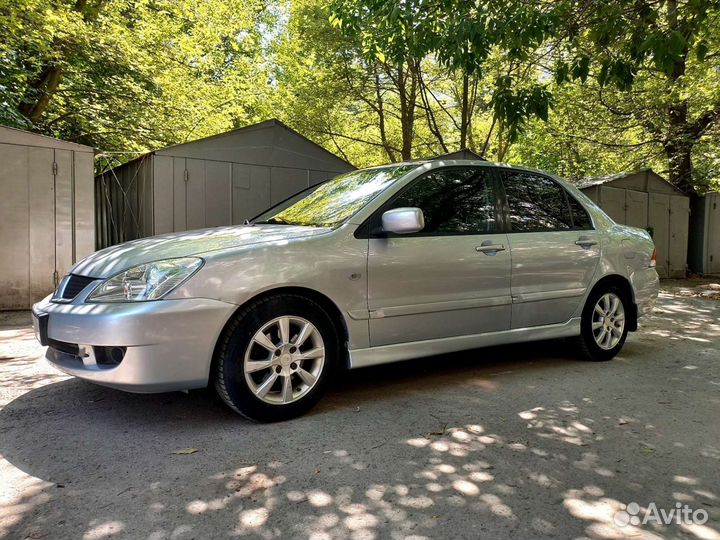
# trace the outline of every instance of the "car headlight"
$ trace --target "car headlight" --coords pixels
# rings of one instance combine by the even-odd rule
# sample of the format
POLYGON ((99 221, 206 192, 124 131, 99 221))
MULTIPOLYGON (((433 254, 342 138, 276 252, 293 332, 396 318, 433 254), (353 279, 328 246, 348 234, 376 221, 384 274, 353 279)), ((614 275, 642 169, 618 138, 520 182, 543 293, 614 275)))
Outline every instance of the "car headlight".
POLYGON ((126 302, 155 300, 159 299, 174 289, 187 279, 202 266, 203 260, 199 258, 190 257, 184 258, 169 259, 152 262, 133 267, 107 279, 88 296, 87 301, 92 302, 126 302))

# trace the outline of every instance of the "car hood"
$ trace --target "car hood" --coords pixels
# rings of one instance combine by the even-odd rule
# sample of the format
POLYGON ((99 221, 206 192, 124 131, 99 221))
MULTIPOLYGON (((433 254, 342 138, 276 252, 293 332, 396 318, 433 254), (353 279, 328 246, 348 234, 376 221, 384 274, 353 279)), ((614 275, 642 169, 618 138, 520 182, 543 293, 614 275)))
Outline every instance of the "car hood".
POLYGON ((71 273, 91 277, 106 278, 132 267, 149 262, 165 259, 192 256, 219 250, 230 249, 252 245, 293 239, 321 234, 329 231, 329 228, 276 225, 248 225, 211 228, 161 235, 127 242, 98 251, 78 263, 71 269, 71 273))

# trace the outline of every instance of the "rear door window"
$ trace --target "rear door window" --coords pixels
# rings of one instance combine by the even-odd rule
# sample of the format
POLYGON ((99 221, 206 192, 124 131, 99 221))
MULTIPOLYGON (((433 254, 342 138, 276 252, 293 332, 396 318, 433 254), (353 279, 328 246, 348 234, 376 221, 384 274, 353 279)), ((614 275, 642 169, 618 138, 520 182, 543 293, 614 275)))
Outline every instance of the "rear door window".
POLYGON ((550 178, 530 172, 509 170, 502 172, 503 183, 509 211, 509 224, 511 232, 532 232, 569 230, 573 228, 572 214, 568 202, 564 188, 550 178))
POLYGON ((579 230, 590 230, 594 229, 592 221, 588 212, 574 196, 570 193, 567 193, 567 197, 571 208, 573 228, 579 230))

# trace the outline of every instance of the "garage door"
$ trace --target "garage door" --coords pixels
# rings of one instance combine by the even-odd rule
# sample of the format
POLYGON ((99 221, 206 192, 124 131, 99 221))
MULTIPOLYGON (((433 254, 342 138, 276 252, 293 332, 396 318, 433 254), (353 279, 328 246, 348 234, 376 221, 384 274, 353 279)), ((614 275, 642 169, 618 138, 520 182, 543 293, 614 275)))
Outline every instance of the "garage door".
POLYGON ((669 277, 676 277, 680 278, 685 277, 687 260, 688 244, 689 212, 689 200, 687 197, 675 196, 669 196, 669 202, 670 206, 669 211, 669 232, 668 273, 669 277))
POLYGON ((626 200, 626 214, 624 223, 631 226, 645 229, 648 225, 648 193, 640 192, 627 189, 629 190, 625 190, 626 200))
POLYGON ((706 238, 707 246, 707 260, 706 265, 708 273, 716 274, 720 274, 720 203, 720 194, 710 194, 706 197, 713 197, 708 202, 706 209, 708 213, 707 222, 706 238))
POLYGON ((246 219, 250 219, 275 204, 314 184, 332 177, 336 173, 279 167, 272 167, 179 157, 156 156, 154 170, 155 196, 157 201, 168 184, 173 183, 173 213, 156 205, 155 216, 155 233, 188 230, 241 223, 246 219))
POLYGON ((1 182, 4 191, 0 197, 0 214, 2 221, 0 228, 0 244, 4 253, 0 259, 0 309, 26 309, 34 302, 51 292, 55 285, 55 268, 65 272, 72 263, 71 188, 72 166, 72 152, 52 149, 5 144, 0 144, 1 182), (58 244, 64 249, 55 251, 56 233, 58 244), (59 172, 56 179, 53 170, 59 172))
POLYGON ((606 186, 601 187, 601 207, 614 221, 621 224, 625 224, 625 190, 606 186))
POLYGON ((670 197, 669 195, 654 193, 649 193, 648 226, 652 235, 657 251, 657 271, 660 277, 668 277, 670 265, 668 248, 669 244, 669 219, 670 197))

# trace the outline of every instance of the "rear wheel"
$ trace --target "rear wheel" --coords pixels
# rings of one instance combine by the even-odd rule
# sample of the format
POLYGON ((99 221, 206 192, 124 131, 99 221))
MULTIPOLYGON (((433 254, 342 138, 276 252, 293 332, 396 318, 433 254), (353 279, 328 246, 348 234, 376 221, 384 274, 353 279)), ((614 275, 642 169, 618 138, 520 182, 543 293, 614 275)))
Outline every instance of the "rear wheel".
POLYGON ((316 303, 298 295, 277 295, 253 302, 232 321, 221 339, 215 363, 215 386, 222 400, 235 411, 251 419, 266 422, 285 420, 301 415, 317 403, 329 383, 339 356, 338 337, 329 315, 316 303))
POLYGON ((594 291, 589 297, 582 315, 581 326, 581 334, 578 338, 578 343, 581 354, 588 359, 596 361, 610 360, 619 353, 623 346, 628 332, 627 316, 630 312, 630 305, 626 295, 621 289, 615 286, 607 286, 594 291))

